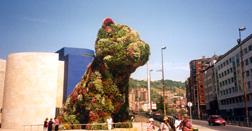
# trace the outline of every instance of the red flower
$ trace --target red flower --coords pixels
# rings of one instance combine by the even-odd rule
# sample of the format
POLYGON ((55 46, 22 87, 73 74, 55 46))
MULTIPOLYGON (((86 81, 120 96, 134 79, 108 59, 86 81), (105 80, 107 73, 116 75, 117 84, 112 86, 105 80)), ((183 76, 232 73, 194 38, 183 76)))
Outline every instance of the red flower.
POLYGON ((103 22, 104 27, 106 27, 111 24, 114 24, 114 21, 110 18, 106 18, 103 22))
POLYGON ((106 27, 105 30, 106 33, 109 34, 113 34, 114 30, 115 32, 114 28, 110 27, 106 27))
POLYGON ((97 101, 94 96, 91 102, 92 103, 96 103, 97 101))
POLYGON ((78 93, 79 94, 81 94, 82 90, 80 89, 78 93))
POLYGON ((85 98, 86 93, 86 89, 84 89, 83 91, 83 95, 85 98))

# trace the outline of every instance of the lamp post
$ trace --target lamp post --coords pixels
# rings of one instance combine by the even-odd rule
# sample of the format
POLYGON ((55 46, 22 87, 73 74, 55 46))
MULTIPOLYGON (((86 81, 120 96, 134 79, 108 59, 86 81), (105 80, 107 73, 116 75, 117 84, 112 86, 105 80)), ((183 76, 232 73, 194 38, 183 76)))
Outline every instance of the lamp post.
POLYGON ((163 50, 166 49, 166 46, 164 46, 161 48, 162 62, 162 74, 163 88, 163 96, 164 110, 164 116, 166 116, 166 112, 165 103, 165 94, 164 81, 164 74, 163 61, 163 50))
POLYGON ((199 90, 199 81, 200 83, 199 78, 200 72, 196 74, 197 80, 197 99, 198 97, 197 101, 197 105, 198 115, 198 119, 200 119, 200 103, 199 90))
POLYGON ((247 121, 245 122, 247 122, 247 126, 249 126, 249 121, 248 112, 247 101, 246 86, 245 82, 244 69, 244 64, 243 57, 242 48, 241 43, 242 45, 241 40, 241 31, 245 30, 246 29, 245 25, 244 27, 239 28, 239 39, 237 40, 239 47, 240 45, 240 49, 241 63, 242 73, 243 85, 244 93, 245 105, 245 109, 247 121))
POLYGON ((149 89, 149 99, 150 111, 152 115, 152 108, 151 95, 151 88, 150 84, 151 80, 151 71, 153 71, 151 68, 149 71, 149 83, 148 83, 150 88, 149 89))

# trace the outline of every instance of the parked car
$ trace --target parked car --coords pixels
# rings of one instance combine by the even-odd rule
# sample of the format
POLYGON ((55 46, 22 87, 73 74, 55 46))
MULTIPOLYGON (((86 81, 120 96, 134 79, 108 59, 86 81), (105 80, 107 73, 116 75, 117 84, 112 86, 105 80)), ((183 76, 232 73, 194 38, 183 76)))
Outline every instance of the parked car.
POLYGON ((219 115, 210 115, 210 118, 209 116, 208 121, 209 125, 224 125, 225 127, 226 121, 219 115))

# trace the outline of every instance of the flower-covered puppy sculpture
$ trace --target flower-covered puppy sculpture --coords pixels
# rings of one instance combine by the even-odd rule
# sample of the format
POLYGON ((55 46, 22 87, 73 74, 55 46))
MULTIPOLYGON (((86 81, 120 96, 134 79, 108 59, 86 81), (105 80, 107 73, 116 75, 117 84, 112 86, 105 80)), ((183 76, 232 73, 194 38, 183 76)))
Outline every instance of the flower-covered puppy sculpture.
MULTIPOLYGON (((67 100, 63 107, 61 116, 63 121, 77 124, 80 123, 105 123, 108 116, 112 116, 114 122, 125 122, 128 118, 128 113, 129 105, 128 101, 129 91, 129 80, 130 74, 134 72, 136 68, 145 64, 148 60, 150 52, 149 45, 144 42, 140 38, 139 34, 126 25, 122 25, 114 23, 112 19, 106 18, 103 22, 102 26, 99 30, 97 35, 97 39, 95 43, 95 50, 96 54, 92 62, 88 66, 87 70, 81 80, 76 86, 74 90, 67 100)), ((94 129, 95 126, 90 125, 85 127, 87 129, 94 129)))

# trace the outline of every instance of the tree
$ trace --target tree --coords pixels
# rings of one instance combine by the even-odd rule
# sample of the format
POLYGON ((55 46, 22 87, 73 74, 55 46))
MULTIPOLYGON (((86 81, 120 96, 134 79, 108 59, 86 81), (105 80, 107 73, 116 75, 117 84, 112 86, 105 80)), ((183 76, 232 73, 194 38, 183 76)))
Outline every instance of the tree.
MULTIPOLYGON (((164 112, 164 107, 163 96, 160 96, 157 102, 156 101, 157 105, 157 108, 158 112, 159 112, 163 114, 164 112), (161 111, 162 112, 160 112, 160 111, 161 111)), ((166 108, 166 113, 168 110, 168 106, 167 102, 165 106, 166 108)))

